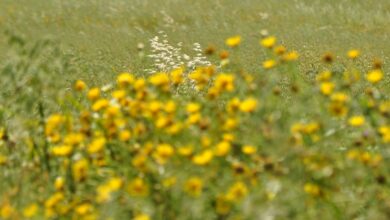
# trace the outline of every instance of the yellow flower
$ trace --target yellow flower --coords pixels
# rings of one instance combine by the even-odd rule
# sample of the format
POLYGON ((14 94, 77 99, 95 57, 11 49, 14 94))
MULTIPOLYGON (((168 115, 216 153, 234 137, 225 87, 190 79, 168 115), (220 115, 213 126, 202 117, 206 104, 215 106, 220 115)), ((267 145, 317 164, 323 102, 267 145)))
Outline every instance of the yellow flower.
POLYGON ((164 109, 168 114, 171 114, 175 112, 177 107, 175 102, 173 100, 169 100, 166 104, 165 102, 164 109))
POLYGON ((323 82, 320 87, 321 93, 327 96, 331 94, 333 91, 335 87, 334 83, 330 82, 323 82))
POLYGON ((134 83, 134 89, 137 91, 141 91, 145 89, 146 83, 145 79, 141 78, 139 79, 137 79, 134 83))
POLYGON ((228 142, 232 142, 236 139, 235 138, 234 134, 230 133, 224 133, 222 137, 223 140, 228 142))
POLYGON ((97 192, 96 201, 99 203, 101 203, 109 201, 111 199, 111 195, 112 191, 111 190, 107 184, 102 184, 104 185, 99 185, 96 190, 97 192))
POLYGON ((185 184, 184 189, 187 193, 194 197, 196 197, 200 196, 203 188, 203 184, 202 180, 198 177, 191 177, 191 178, 187 180, 185 184))
POLYGON ((60 146, 56 146, 52 148, 52 154, 55 156, 69 156, 73 151, 73 146, 69 145, 62 145, 60 146))
POLYGON ((311 122, 306 124, 305 124, 302 131, 306 134, 312 134, 319 130, 320 128, 320 124, 316 122, 311 122))
POLYGON ((226 141, 223 141, 219 143, 216 146, 215 151, 215 155, 218 156, 223 156, 227 155, 230 151, 231 147, 231 144, 230 143, 226 141))
POLYGON ((72 167, 72 173, 74 178, 77 182, 81 182, 84 181, 87 175, 88 169, 88 161, 85 159, 80 159, 75 162, 72 167))
POLYGON ((235 97, 230 100, 229 101, 227 105, 226 109, 228 113, 233 113, 239 110, 240 108, 240 103, 241 105, 239 98, 235 97))
POLYGON ((132 219, 135 220, 150 220, 150 219, 149 215, 145 214, 138 214, 132 219))
POLYGON ((260 45, 266 48, 271 48, 275 45, 276 41, 276 37, 272 36, 268 36, 270 37, 267 37, 263 39, 260 40, 260 45))
POLYGON ((123 180, 119 177, 113 177, 109 179, 106 184, 111 191, 115 191, 119 190, 122 186, 123 184, 123 180))
POLYGON ((329 107, 329 111, 335 116, 339 117, 343 117, 348 113, 348 109, 343 103, 337 102, 332 102, 329 107))
POLYGON ((175 185, 177 181, 177 178, 175 176, 171 176, 171 177, 166 178, 162 181, 162 185, 166 188, 169 188, 175 185))
POLYGON ((358 56, 359 58, 360 52, 361 51, 354 49, 353 50, 349 50, 347 54, 347 56, 351 59, 356 59, 358 56))
POLYGON ((63 177, 57 177, 55 180, 54 185, 56 190, 59 191, 60 191, 64 189, 65 181, 63 177))
POLYGON ((226 197, 226 196, 221 195, 217 197, 216 202, 216 212, 220 215, 225 215, 229 213, 232 207, 231 203, 230 203, 226 197))
POLYGON ((350 118, 349 117, 348 123, 349 125, 354 127, 358 127, 362 126, 365 122, 365 118, 362 116, 354 116, 350 118))
POLYGON ((242 152, 245 154, 250 155, 256 153, 257 150, 256 147, 249 145, 244 145, 242 148, 242 152))
POLYGON ((195 155, 192 160, 194 164, 199 165, 205 165, 209 163, 213 158, 213 152, 210 150, 205 150, 199 154, 195 155))
POLYGON ((170 157, 174 154, 174 149, 171 145, 167 144, 161 144, 157 146, 155 151, 153 154, 154 159, 160 164, 165 164, 170 157))
POLYGON ((60 114, 52 114, 47 120, 45 127, 45 132, 46 136, 50 137, 54 134, 56 129, 62 124, 64 123, 65 119, 65 117, 60 114))
POLYGON ((104 147, 106 143, 106 139, 104 137, 100 137, 93 140, 88 146, 88 150, 87 148, 88 153, 92 154, 97 153, 103 150, 104 147))
POLYGON ((248 189, 246 185, 242 182, 237 182, 232 186, 230 187, 226 195, 227 200, 229 201, 236 202, 244 198, 248 193, 248 189))
POLYGON ((322 82, 326 81, 329 81, 330 80, 332 76, 332 72, 328 70, 324 71, 320 73, 316 76, 316 81, 322 82))
POLYGON ((109 105, 109 101, 106 99, 100 99, 96 101, 92 106, 92 110, 96 112, 97 111, 99 111, 108 107, 109 105))
POLYGON ((235 36, 233 37, 229 37, 231 38, 226 39, 225 44, 230 47, 234 47, 238 46, 241 42, 241 37, 239 36, 235 36))
POLYGON ((187 120, 187 124, 191 125, 199 123, 201 121, 202 117, 200 113, 196 113, 189 115, 189 116, 187 120))
POLYGON ((306 183, 304 186, 304 191, 308 194, 312 195, 313 196, 319 196, 321 193, 320 187, 318 185, 311 183, 306 183))
POLYGON ((239 108, 241 112, 245 112, 247 113, 254 112, 256 110, 258 103, 256 99, 254 98, 248 98, 244 100, 240 103, 239 108))
POLYGON ((180 67, 178 68, 177 68, 172 71, 171 71, 170 75, 172 80, 172 83, 175 85, 177 85, 183 82, 184 80, 183 74, 184 72, 184 68, 180 67))
POLYGON ((366 78, 368 81, 374 84, 377 83, 383 79, 383 72, 381 70, 377 69, 375 70, 373 70, 368 73, 367 72, 366 78))
POLYGON ((1 154, 0 155, 0 165, 4 165, 8 163, 7 162, 8 158, 5 156, 1 154))
POLYGON ((283 55, 286 51, 286 48, 282 45, 280 45, 274 48, 274 50, 275 54, 279 55, 283 55))
POLYGON ((100 89, 96 87, 93 87, 95 88, 91 88, 88 92, 87 95, 88 99, 92 100, 93 101, 99 98, 100 96, 100 89))
POLYGON ((57 192, 54 194, 46 200, 44 205, 45 205, 46 208, 53 208, 55 206, 66 197, 64 195, 62 192, 57 192))
POLYGON ((382 125, 384 126, 380 126, 378 129, 379 134, 380 133, 382 137, 382 141, 385 143, 390 143, 390 126, 388 126, 382 125))
POLYGON ((31 204, 24 208, 23 212, 23 216, 26 218, 31 218, 37 214, 39 208, 37 204, 33 203, 34 204, 31 204))
POLYGON ((169 88, 169 78, 167 73, 157 73, 149 77, 149 82, 153 85, 161 88, 162 90, 167 91, 169 88))
POLYGON ((226 119, 226 120, 223 126, 223 129, 228 131, 231 130, 235 129, 237 126, 239 122, 237 118, 230 118, 226 119))
POLYGON ((276 61, 272 59, 271 59, 264 61, 262 65, 264 69, 270 69, 276 66, 276 61))
POLYGON ((128 184, 127 189, 128 193, 132 196, 141 197, 147 196, 149 192, 149 190, 148 186, 144 180, 140 178, 135 178, 128 184))
POLYGON ((83 216, 87 215, 88 213, 92 212, 93 208, 93 206, 89 203, 83 203, 75 207, 75 211, 78 215, 83 216))
POLYGON ((298 59, 299 55, 296 51, 291 51, 293 52, 290 52, 286 54, 283 55, 282 60, 285 61, 294 61, 298 59))
POLYGON ((340 103, 344 103, 348 101, 349 101, 349 99, 348 95, 344 94, 346 93, 339 92, 337 92, 331 95, 331 101, 334 102, 340 103))
POLYGON ((84 135, 81 133, 71 133, 67 134, 64 138, 64 144, 68 145, 72 145, 74 146, 79 144, 83 142, 84 138, 84 135))
POLYGON ((83 91, 86 87, 86 86, 85 82, 81 80, 77 80, 75 83, 74 87, 76 91, 83 91))
POLYGON ((121 73, 117 78, 117 82, 119 86, 123 87, 131 84, 134 83, 135 79, 134 75, 130 73, 128 73, 124 72, 126 73, 121 73))
POLYGON ((221 91, 225 90, 230 92, 234 90, 234 75, 230 74, 226 74, 222 73, 218 75, 217 74, 215 81, 215 88, 216 88, 221 91))
POLYGON ((9 203, 6 203, 0 206, 0 217, 3 219, 11 219, 12 217, 16 212, 15 208, 10 205, 9 203))
POLYGON ((199 112, 199 111, 201 108, 200 104, 192 102, 190 104, 189 102, 186 106, 186 109, 187 113, 191 114, 199 112))
POLYGON ((112 97, 119 101, 124 99, 126 96, 126 91, 122 89, 118 90, 116 90, 111 93, 112 97))
POLYGON ((130 140, 131 136, 131 132, 128 130, 124 130, 120 132, 119 135, 119 139, 122 141, 126 142, 126 141, 130 140))
POLYGON ((190 156, 193 152, 193 147, 191 146, 186 146, 178 148, 178 154, 184 156, 190 156))

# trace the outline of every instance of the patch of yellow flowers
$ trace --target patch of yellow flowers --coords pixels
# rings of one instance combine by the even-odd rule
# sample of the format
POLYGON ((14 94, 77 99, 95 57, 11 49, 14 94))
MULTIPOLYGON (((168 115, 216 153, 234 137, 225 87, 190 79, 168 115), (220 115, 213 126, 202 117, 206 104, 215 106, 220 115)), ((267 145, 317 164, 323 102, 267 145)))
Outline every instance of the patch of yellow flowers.
MULTIPOLYGON (((220 68, 213 66, 205 66, 190 70, 180 67, 171 71, 142 76, 127 72, 119 74, 116 79, 116 86, 104 90, 98 87, 89 87, 83 80, 77 80, 74 85, 75 95, 80 106, 70 114, 64 112, 54 113, 46 119, 44 129, 48 171, 36 170, 49 173, 42 181, 43 186, 37 188, 39 195, 27 198, 19 212, 20 205, 12 201, 13 195, 5 193, 0 200, 0 219, 34 218, 63 219, 134 219, 138 220, 159 219, 186 219, 196 215, 200 219, 208 218, 229 219, 234 217, 251 219, 258 218, 256 208, 266 204, 276 204, 278 208, 288 200, 287 195, 295 194, 293 203, 306 205, 290 205, 292 210, 307 206, 314 208, 313 201, 327 201, 335 204, 342 193, 355 194, 360 201, 373 199, 349 188, 350 184, 359 186, 360 171, 367 172, 369 184, 375 184, 375 175, 385 175, 382 164, 387 156, 384 149, 390 142, 390 102, 380 85, 385 75, 380 66, 376 66, 365 73, 353 69, 356 76, 353 81, 332 69, 329 65, 318 71, 313 82, 306 84, 298 79, 294 62, 299 58, 297 51, 288 51, 273 35, 260 40, 260 44, 270 56, 259 67, 259 73, 249 74, 242 69, 236 69, 228 63, 220 68), (283 186, 270 190, 264 187, 269 182, 279 182, 283 186)), ((234 36, 224 41, 232 53, 241 45, 242 36, 234 36)), ((346 54, 352 63, 358 59, 361 51, 351 50, 346 54)), ((0 167, 7 167, 8 156, 0 153, 0 167)), ((3 146, 7 142, 2 128, 0 135, 3 146)), ((323 59, 328 63, 334 62, 330 53, 323 59)), ((375 195, 388 192, 378 190, 375 195)), ((346 67, 345 72, 353 71, 346 67)))

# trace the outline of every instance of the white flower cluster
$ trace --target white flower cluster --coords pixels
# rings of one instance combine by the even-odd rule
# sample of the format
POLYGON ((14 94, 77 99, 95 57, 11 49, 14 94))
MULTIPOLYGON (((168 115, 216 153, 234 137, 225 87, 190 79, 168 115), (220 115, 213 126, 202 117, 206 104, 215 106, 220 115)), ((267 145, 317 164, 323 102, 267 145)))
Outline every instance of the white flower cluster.
POLYGON ((182 42, 180 42, 175 46, 169 43, 167 34, 162 31, 158 33, 162 36, 156 36, 150 40, 151 52, 153 53, 147 56, 153 60, 153 68, 145 70, 150 73, 161 72, 168 72, 179 67, 183 67, 184 66, 191 70, 195 69, 198 66, 207 66, 212 65, 202 53, 202 49, 200 43, 193 43, 193 51, 195 52, 195 56, 192 57, 182 52, 182 42))

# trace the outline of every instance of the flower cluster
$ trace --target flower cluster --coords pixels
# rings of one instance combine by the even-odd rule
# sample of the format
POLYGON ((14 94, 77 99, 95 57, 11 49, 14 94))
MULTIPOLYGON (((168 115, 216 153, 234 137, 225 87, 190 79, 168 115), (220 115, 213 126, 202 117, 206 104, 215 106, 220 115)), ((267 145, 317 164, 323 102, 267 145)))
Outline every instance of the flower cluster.
MULTIPOLYGON (((45 119, 43 146, 31 146, 29 155, 23 158, 31 171, 43 176, 30 187, 37 192, 18 202, 16 192, 5 193, 0 200, 0 218, 5 219, 31 218, 100 219, 105 218, 146 220, 151 219, 258 219, 261 209, 273 218, 309 218, 328 210, 322 217, 331 219, 336 215, 340 218, 356 217, 361 211, 353 211, 345 199, 358 200, 373 211, 379 212, 390 205, 388 188, 378 186, 386 184, 386 159, 389 155, 386 144, 390 143, 390 101, 381 86, 385 75, 379 64, 360 72, 355 64, 361 53, 357 50, 348 51, 346 58, 348 63, 341 73, 332 68, 333 56, 329 53, 323 57, 324 63, 312 83, 301 79, 297 66, 298 53, 279 44, 275 36, 264 37, 259 42, 268 55, 263 62, 259 60, 259 72, 250 74, 226 61, 245 40, 239 35, 225 40, 226 47, 221 52, 221 69, 199 60, 194 63, 197 68, 187 68, 179 62, 168 69, 160 64, 158 72, 145 76, 124 72, 117 76, 115 86, 109 88, 89 87, 82 79, 75 82, 72 95, 65 98, 74 106, 72 110, 54 113, 45 119), (369 206, 374 198, 383 205, 369 206), (183 94, 179 89, 184 86, 191 91, 183 94), (345 209, 349 210, 343 214, 339 213, 345 209), (306 212, 308 208, 315 213, 306 212)), ((7 170, 13 155, 0 153, 0 168, 7 170)), ((172 53, 155 59, 178 58, 179 49, 172 53)), ((0 129, 1 145, 6 145, 5 130, 0 129)))

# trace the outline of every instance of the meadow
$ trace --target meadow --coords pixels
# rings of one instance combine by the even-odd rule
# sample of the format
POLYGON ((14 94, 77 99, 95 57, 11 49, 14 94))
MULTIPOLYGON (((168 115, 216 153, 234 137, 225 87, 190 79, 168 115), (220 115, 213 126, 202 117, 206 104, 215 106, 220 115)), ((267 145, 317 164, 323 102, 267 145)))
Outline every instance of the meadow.
POLYGON ((390 129, 389 66, 390 1, 385 0, 370 1, 350 0, 273 0, 269 1, 143 0, 82 1, 0 0, 0 219, 315 219, 390 219, 389 157, 390 129))

